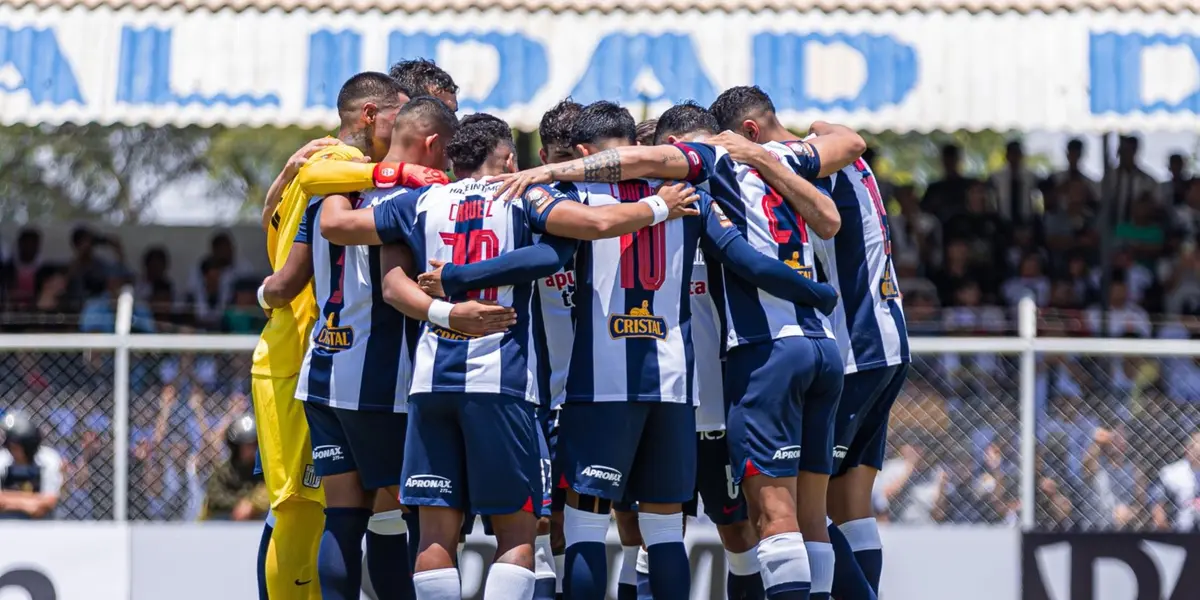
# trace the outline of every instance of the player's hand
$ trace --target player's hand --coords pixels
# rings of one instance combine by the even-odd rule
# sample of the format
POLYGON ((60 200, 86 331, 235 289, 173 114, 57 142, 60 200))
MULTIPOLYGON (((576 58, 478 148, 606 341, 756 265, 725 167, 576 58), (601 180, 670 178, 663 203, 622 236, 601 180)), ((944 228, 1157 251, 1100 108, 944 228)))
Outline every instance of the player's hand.
POLYGON ((293 175, 298 172, 303 165, 307 163, 310 157, 322 149, 331 146, 339 144, 341 142, 335 138, 326 136, 322 138, 316 139, 309 142, 295 152, 289 159, 284 169, 293 175))
POLYGON ((480 336, 503 332, 516 323, 517 319, 515 310, 509 307, 499 306, 493 302, 473 300, 454 304, 450 314, 450 324, 452 329, 470 335, 480 336))
POLYGON ((441 298, 445 297, 441 276, 445 262, 437 260, 430 260, 429 263, 433 270, 422 273, 418 276, 417 283, 425 293, 434 298, 441 298))
POLYGON ((742 136, 731 131, 726 130, 716 136, 705 139, 704 143, 722 147, 734 161, 755 167, 759 167, 768 161, 774 160, 770 152, 758 144, 749 140, 742 136))
POLYGON ((449 180, 443 171, 416 164, 397 162, 381 162, 376 164, 373 173, 373 182, 376 188, 387 189, 398 185, 407 188, 418 188, 434 184, 447 184, 449 180))
POLYGON ((658 188, 657 194, 666 204, 670 210, 668 220, 680 218, 686 216, 694 216, 699 215, 699 211, 694 205, 699 199, 699 195, 695 193, 695 189, 688 184, 675 182, 666 182, 658 188))
POLYGON ((490 181, 500 181, 501 185, 496 191, 493 197, 508 202, 514 199, 522 197, 529 186, 537 184, 548 184, 554 182, 549 167, 544 165, 515 173, 503 174, 493 177, 490 181))

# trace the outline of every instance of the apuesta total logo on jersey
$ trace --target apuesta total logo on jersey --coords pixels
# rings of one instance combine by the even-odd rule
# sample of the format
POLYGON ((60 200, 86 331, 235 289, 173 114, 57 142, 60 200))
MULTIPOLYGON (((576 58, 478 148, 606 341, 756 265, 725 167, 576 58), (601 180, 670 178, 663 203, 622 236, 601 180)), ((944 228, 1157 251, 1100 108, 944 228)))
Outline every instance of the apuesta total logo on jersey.
POLYGON ((641 306, 631 308, 627 314, 611 314, 608 321, 610 337, 615 340, 619 339, 640 338, 663 340, 667 339, 667 329, 665 319, 652 314, 649 309, 649 302, 643 299, 641 306))

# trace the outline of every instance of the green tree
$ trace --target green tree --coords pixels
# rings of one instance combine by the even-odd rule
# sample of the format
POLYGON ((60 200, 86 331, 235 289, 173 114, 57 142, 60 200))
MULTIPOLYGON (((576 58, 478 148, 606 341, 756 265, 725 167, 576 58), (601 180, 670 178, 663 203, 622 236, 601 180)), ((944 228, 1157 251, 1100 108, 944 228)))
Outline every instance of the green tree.
POLYGON ((261 128, 243 128, 221 129, 214 134, 206 155, 214 194, 242 204, 242 216, 249 218, 258 214, 268 188, 291 155, 310 140, 330 134, 323 130, 294 127, 286 128, 265 127, 261 128))

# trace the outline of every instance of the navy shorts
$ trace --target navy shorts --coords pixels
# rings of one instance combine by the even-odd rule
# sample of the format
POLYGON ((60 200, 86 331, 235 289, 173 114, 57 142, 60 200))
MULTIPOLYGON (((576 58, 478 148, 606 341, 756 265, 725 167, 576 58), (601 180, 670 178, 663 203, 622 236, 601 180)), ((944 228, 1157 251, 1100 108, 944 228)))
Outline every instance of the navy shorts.
POLYGON ((868 466, 878 470, 882 468, 885 452, 886 440, 890 411, 906 381, 908 370, 908 363, 876 368, 845 375, 843 389, 837 413, 835 446, 833 450, 834 476, 840 475, 857 466, 868 466))
POLYGON ((842 388, 844 367, 836 342, 828 338, 786 337, 774 341, 737 346, 728 350, 725 380, 726 397, 731 401, 727 417, 727 432, 733 480, 739 484, 744 477, 756 474, 779 478, 796 476, 799 471, 822 474, 831 474, 836 410, 842 388))
POLYGON ((409 400, 409 428, 403 467, 401 502, 406 505, 446 507, 480 515, 504 515, 526 510, 541 517, 545 494, 542 455, 533 405, 522 398, 498 394, 470 393, 466 394, 429 393, 411 396, 409 400))
POLYGON ((567 403, 560 409, 558 451, 566 483, 577 493, 616 502, 683 503, 692 498, 695 488, 695 408, 689 404, 653 402, 595 402, 591 403, 567 403))
MULTIPOLYGON (((734 482, 725 431, 697 432, 697 457, 696 496, 702 501, 705 513, 715 525, 730 525, 744 521, 748 518, 747 508, 739 485, 734 482)), ((693 506, 688 514, 695 517, 697 509, 693 506)))
POLYGON ((542 408, 538 408, 538 416, 545 439, 550 468, 550 491, 551 497, 550 512, 562 512, 565 505, 566 485, 557 451, 558 446, 557 441, 559 425, 558 420, 561 411, 542 408))
POLYGON ((403 413, 345 410, 311 402, 304 402, 305 415, 309 426, 314 467, 317 475, 323 477, 357 471, 364 488, 369 490, 398 485, 402 470, 408 416, 403 413))

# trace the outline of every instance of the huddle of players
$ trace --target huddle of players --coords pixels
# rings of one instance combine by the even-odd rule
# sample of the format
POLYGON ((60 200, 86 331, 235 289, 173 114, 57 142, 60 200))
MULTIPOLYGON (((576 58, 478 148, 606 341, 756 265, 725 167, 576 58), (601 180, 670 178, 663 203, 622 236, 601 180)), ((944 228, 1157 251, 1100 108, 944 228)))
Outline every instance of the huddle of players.
MULTIPOLYGON (((499 547, 485 586, 486 598, 553 598, 556 573, 567 598, 604 598, 608 582, 605 543, 611 510, 616 512, 625 555, 621 593, 630 597, 688 598, 691 577, 683 542, 683 508, 698 492, 727 549, 730 598, 872 598, 878 585, 880 543, 870 511, 870 485, 881 462, 887 413, 903 381, 908 345, 890 258, 886 217, 858 136, 844 128, 818 123, 810 140, 798 141, 778 123, 768 97, 755 87, 724 92, 709 111, 690 102, 671 108, 658 120, 649 146, 634 147, 635 124, 629 112, 607 101, 583 107, 565 100, 545 115, 541 129, 544 167, 517 173, 511 129, 495 116, 472 115, 459 122, 441 100, 416 96, 395 113, 391 139, 369 142, 374 190, 313 199, 295 241, 304 251, 264 283, 263 305, 280 307, 295 297, 296 280, 311 277, 320 313, 296 388, 311 429, 314 462, 329 506, 317 569, 324 598, 357 597, 362 540, 379 488, 397 490, 401 505, 418 508, 419 540, 412 581, 376 570, 368 547, 370 577, 380 598, 405 597, 460 598, 455 551, 466 514, 487 515, 499 547), (414 164, 440 170, 449 159, 456 183, 390 188, 414 164), (536 519, 562 503, 565 561, 554 561, 551 541, 536 519), (634 564, 649 572, 637 590, 634 564), (836 562, 830 533, 845 554, 836 562)), ((344 89, 347 116, 365 99, 344 89)), ((381 109, 373 133, 391 123, 381 109)))

